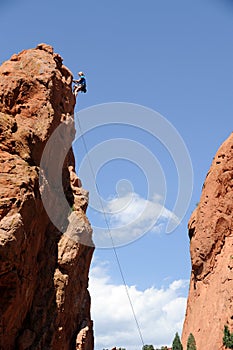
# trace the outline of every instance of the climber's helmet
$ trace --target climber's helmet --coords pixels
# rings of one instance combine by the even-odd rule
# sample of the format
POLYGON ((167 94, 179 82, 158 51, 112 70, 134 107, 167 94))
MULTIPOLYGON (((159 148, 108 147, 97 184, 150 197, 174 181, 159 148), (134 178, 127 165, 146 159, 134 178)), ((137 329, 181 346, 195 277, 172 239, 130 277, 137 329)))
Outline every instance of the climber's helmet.
POLYGON ((84 73, 80 71, 78 74, 80 76, 85 76, 85 74, 84 73))

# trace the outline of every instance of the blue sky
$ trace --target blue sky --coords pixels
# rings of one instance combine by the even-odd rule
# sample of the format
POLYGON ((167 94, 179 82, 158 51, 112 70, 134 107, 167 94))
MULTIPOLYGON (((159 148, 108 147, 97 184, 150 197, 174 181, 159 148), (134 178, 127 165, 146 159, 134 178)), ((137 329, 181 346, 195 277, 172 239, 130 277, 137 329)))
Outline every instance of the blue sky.
MULTIPOLYGON (((80 95, 76 111, 99 104, 114 102, 134 103, 157 111, 173 125, 184 141, 191 157, 194 177, 192 198, 186 214, 178 228, 171 234, 165 234, 162 227, 159 233, 152 230, 134 242, 116 250, 135 305, 135 309, 145 342, 156 346, 169 345, 176 331, 181 331, 190 271, 189 244, 187 233, 187 221, 200 198, 201 188, 215 152, 232 131, 233 53, 233 0, 174 0, 118 1, 49 1, 9 0, 0 2, 0 22, 1 38, 0 63, 24 49, 31 48, 42 42, 48 43, 63 57, 65 65, 76 75, 80 69, 86 73, 88 81, 88 94, 80 95)), ((121 294, 122 282, 113 249, 96 249, 91 278, 91 288, 96 340, 95 350, 116 346, 124 346, 129 350, 142 349, 132 315, 124 313, 127 302, 121 294)), ((122 138, 133 140, 144 146, 156 156, 165 175, 167 187, 166 209, 172 211, 177 193, 177 178, 176 169, 170 155, 160 142, 143 131, 133 127, 107 125, 92 130, 84 136, 89 150, 105 141, 122 138)), ((122 197, 128 193, 130 187, 140 205, 146 198, 147 188, 143 171, 130 161, 115 159, 103 165, 97 175, 98 187, 108 210, 116 204, 117 194, 116 184, 122 179, 128 180, 121 189, 128 188, 122 197)), ((80 139, 74 144, 78 170, 86 153, 80 139)), ((90 221, 95 225, 104 225, 103 217, 90 207, 88 214, 90 221)), ((87 189, 93 185, 90 173, 85 175, 84 167, 83 186, 87 189)), ((125 217, 116 216, 122 222, 125 217)))

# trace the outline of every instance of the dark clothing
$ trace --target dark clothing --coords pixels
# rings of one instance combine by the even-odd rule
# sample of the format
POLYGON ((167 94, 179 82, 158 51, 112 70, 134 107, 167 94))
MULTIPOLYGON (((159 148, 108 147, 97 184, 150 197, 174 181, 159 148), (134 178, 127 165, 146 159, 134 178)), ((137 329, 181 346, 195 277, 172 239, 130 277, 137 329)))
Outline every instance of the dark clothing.
POLYGON ((81 76, 79 80, 79 84, 83 85, 81 86, 86 86, 86 80, 84 76, 81 76))
POLYGON ((75 97, 77 96, 79 91, 84 92, 82 93, 86 93, 87 92, 86 83, 86 79, 84 75, 81 75, 80 78, 81 79, 75 80, 72 81, 77 85, 74 86, 74 90, 73 91, 75 95, 75 97))
POLYGON ((84 75, 82 75, 79 80, 74 80, 74 82, 78 84, 80 88, 79 87, 79 91, 81 91, 85 93, 87 92, 86 85, 86 79, 84 75))

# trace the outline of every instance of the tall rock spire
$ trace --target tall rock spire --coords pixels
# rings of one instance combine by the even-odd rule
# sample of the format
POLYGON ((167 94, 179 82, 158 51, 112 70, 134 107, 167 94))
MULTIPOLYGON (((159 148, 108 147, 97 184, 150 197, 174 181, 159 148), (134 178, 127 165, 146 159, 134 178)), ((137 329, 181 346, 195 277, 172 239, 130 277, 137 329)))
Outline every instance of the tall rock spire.
POLYGON ((188 300, 185 320, 183 330, 182 340, 184 348, 187 343, 187 339, 190 333, 194 335, 198 350, 216 350, 225 349, 222 342, 224 325, 228 325, 231 332, 233 332, 233 133, 222 145, 213 160, 211 167, 206 177, 201 196, 200 202, 190 218, 189 224, 190 248, 192 267, 188 300))
POLYGON ((93 350, 93 333, 90 315, 90 297, 87 289, 89 268, 93 252, 92 231, 85 213, 89 195, 81 186, 81 181, 77 178, 71 145, 75 135, 74 120, 73 116, 75 101, 72 91, 72 73, 63 65, 61 56, 55 53, 50 45, 40 44, 34 49, 30 49, 13 56, 0 67, 0 242, 0 349, 10 350, 16 349, 93 350), (87 244, 80 243, 80 234, 84 235, 87 244))

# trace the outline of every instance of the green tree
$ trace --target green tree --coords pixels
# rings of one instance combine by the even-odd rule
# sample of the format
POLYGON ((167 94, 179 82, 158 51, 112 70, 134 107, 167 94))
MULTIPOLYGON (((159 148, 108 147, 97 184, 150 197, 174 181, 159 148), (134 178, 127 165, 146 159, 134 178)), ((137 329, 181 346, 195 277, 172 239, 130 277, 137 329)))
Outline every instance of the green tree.
POLYGON ((223 344, 226 348, 233 349, 233 333, 230 333, 229 329, 227 325, 226 326, 225 324, 224 329, 223 344))
POLYGON ((187 345, 187 350, 196 350, 196 344, 195 339, 192 333, 191 332, 188 338, 187 345))
POLYGON ((179 334, 176 332, 172 345, 172 350, 183 350, 183 347, 180 340, 179 334))
POLYGON ((144 345, 142 349, 143 350, 154 350, 154 349, 153 345, 144 345))

